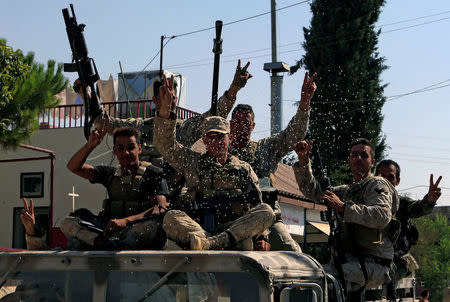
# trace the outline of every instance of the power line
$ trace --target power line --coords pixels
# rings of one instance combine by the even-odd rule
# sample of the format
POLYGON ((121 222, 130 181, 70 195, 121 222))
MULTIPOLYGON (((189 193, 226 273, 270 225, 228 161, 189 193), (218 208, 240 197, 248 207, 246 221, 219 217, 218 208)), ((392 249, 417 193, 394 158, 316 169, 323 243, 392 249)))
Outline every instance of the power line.
POLYGON ((429 24, 446 20, 450 19, 450 17, 445 17, 447 18, 443 18, 426 22, 418 24, 408 26, 395 29, 383 32, 384 33, 389 33, 402 30, 407 29, 424 25, 429 24))
MULTIPOLYGON (((244 18, 229 22, 225 23, 223 23, 223 26, 226 26, 238 23, 270 14, 272 12, 270 11, 262 13, 256 15, 244 18)), ((180 37, 194 34, 210 30, 215 29, 215 27, 208 27, 206 28, 197 30, 176 35, 173 37, 180 37)), ((302 4, 309 2, 309 0, 305 0, 307 1, 302 1, 289 5, 276 9, 275 10, 275 11, 279 11, 296 6, 302 4)))
POLYGON ((450 10, 443 12, 429 15, 413 18, 400 21, 386 24, 381 25, 380 27, 385 27, 402 23, 405 23, 418 20, 427 18, 436 16, 450 13, 450 10))
MULTIPOLYGON (((397 190, 398 192, 405 191, 413 189, 422 187, 426 188, 430 187, 426 185, 418 185, 416 186, 415 186, 399 190, 397 190)), ((441 187, 439 188, 449 190, 450 188, 446 187, 441 187)))
POLYGON ((427 159, 431 159, 446 160, 450 161, 450 158, 439 157, 427 156, 423 156, 423 154, 417 155, 404 153, 390 152, 388 153, 390 154, 394 154, 407 156, 414 157, 419 157, 427 159))
MULTIPOLYGON (((161 48, 154 56, 140 72, 141 73, 143 73, 146 69, 156 58, 161 52, 161 48)), ((173 39, 173 35, 172 37, 169 37, 167 41, 164 43, 163 48, 173 39)), ((130 85, 129 83, 129 86, 131 86, 135 83, 138 78, 137 76, 130 85)), ((119 95, 118 101, 119 100, 123 97, 124 93, 122 93, 120 97, 119 95)), ((125 83, 124 84, 125 86, 125 83)))
MULTIPOLYGON (((403 30, 428 24, 442 21, 450 19, 450 17, 445 17, 447 18, 443 18, 409 26, 398 28, 391 30, 380 33, 383 34, 403 30)), ((341 43, 356 40, 360 38, 354 37, 348 39, 344 39, 337 41, 326 43, 316 47, 311 47, 311 49, 315 49, 320 48, 324 46, 328 46, 341 43)), ((409 21, 421 19, 432 16, 446 14, 450 11, 446 11, 446 12, 425 16, 415 18, 401 21, 393 23, 380 26, 379 29, 381 29, 385 26, 387 26, 398 23, 403 23, 409 21)), ((181 63, 176 65, 166 66, 172 68, 195 63, 199 62, 208 61, 212 60, 209 58, 207 59, 198 60, 185 63, 181 63)), ((257 49, 259 50, 245 52, 241 53, 237 53, 233 55, 228 55, 223 57, 238 56, 244 54, 263 51, 264 49, 257 49)), ((326 36, 317 37, 316 42, 319 40, 325 40, 334 37, 334 35, 324 35, 326 36)), ((287 44, 280 46, 281 47, 302 43, 300 42, 292 42, 287 44)), ((360 30, 346 34, 348 36, 354 36, 354 34, 359 32, 360 30)), ((190 65, 187 67, 195 67, 198 65, 190 65)), ((199 64, 199 66, 210 65, 208 64, 199 64)), ((270 48, 264 48, 266 50, 270 50, 270 48)), ((304 49, 298 49, 298 51, 302 51, 304 49)), ((271 56, 268 54, 264 56, 271 56)))
MULTIPOLYGON (((450 86, 450 84, 434 87, 434 86, 450 81, 450 79, 447 80, 443 81, 442 81, 438 83, 419 89, 406 93, 395 95, 385 97, 387 102, 388 101, 392 101, 399 98, 406 96, 420 93, 435 90, 444 88, 450 86), (433 88, 428 88, 428 87, 432 87, 433 88)), ((311 101, 311 104, 315 103, 316 104, 328 104, 349 103, 356 103, 361 102, 359 103, 367 102, 367 100, 359 99, 354 100, 334 101, 329 102, 327 101, 311 101)))

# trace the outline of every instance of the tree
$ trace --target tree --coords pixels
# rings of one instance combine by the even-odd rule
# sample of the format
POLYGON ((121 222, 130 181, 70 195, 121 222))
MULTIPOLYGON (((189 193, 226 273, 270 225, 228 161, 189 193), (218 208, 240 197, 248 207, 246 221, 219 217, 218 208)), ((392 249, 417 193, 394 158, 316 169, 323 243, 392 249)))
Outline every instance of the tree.
POLYGON ((6 44, 6 40, 0 39, 0 146, 7 148, 13 148, 18 146, 22 142, 33 134, 38 128, 37 115, 45 109, 55 107, 60 101, 54 96, 63 90, 67 85, 67 81, 62 74, 62 64, 56 65, 55 61, 49 59, 46 70, 42 64, 34 62, 34 53, 28 53, 25 57, 20 50, 14 50, 6 44))
POLYGON ((414 224, 418 228, 420 236, 417 244, 411 249, 411 253, 415 258, 420 266, 416 276, 420 280, 425 281, 425 287, 430 290, 430 296, 432 301, 442 301, 442 295, 443 289, 447 288, 449 280, 450 266, 450 227, 448 224, 448 219, 444 216, 438 214, 433 220, 428 217, 419 218, 414 220, 414 224))
POLYGON ((372 141, 376 146, 376 158, 383 158, 385 147, 385 137, 380 133, 383 119, 381 112, 385 100, 383 93, 386 85, 382 85, 380 79, 381 72, 387 68, 383 63, 385 58, 380 57, 377 51, 378 38, 380 31, 375 29, 374 23, 378 20, 384 0, 369 0, 365 1, 353 0, 346 1, 332 0, 314 0, 311 5, 313 15, 310 27, 303 29, 305 41, 303 45, 305 53, 302 59, 298 61, 297 68, 301 66, 312 72, 317 72, 316 80, 318 88, 312 101, 312 110, 310 118, 310 137, 316 139, 315 143, 319 146, 323 161, 327 167, 330 175, 336 183, 345 183, 352 179, 350 171, 345 163, 349 152, 348 147, 351 141, 359 137, 364 137, 372 141))

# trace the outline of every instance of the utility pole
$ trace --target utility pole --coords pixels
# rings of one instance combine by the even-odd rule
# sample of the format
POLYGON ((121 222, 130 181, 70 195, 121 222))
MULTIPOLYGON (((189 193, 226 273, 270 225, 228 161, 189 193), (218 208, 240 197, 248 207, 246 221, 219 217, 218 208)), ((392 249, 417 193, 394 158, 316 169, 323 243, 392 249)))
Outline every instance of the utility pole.
POLYGON ((277 45, 276 22, 276 4, 275 0, 271 0, 271 35, 272 57, 272 63, 264 63, 264 70, 271 73, 271 105, 270 103, 271 111, 271 135, 278 133, 282 130, 282 92, 283 76, 282 72, 286 72, 290 70, 289 65, 282 62, 278 62, 277 53, 277 45))

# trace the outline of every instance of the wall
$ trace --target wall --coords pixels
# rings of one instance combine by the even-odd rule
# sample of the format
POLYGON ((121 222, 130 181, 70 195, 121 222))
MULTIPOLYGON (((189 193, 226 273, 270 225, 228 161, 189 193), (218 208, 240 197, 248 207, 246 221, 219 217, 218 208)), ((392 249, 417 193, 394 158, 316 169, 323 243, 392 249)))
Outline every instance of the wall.
MULTIPOLYGON (((95 213, 98 213, 102 206, 102 202, 106 197, 106 191, 103 186, 98 184, 94 185, 67 170, 66 165, 75 152, 86 142, 82 128, 68 128, 64 129, 51 129, 39 130, 26 144, 51 150, 55 153, 54 200, 54 214, 53 225, 58 226, 62 218, 72 211, 72 197, 67 195, 75 186, 75 192, 81 196, 75 198, 75 208, 88 208, 95 213)), ((50 206, 50 160, 40 160, 38 161, 31 161, 0 163, 0 193, 0 220, 3 226, 0 231, 0 247, 12 247, 13 225, 13 207, 24 207, 20 196, 20 173, 27 172, 44 172, 44 197, 34 199, 35 207, 50 206)), ((111 148, 113 144, 112 137, 108 136, 92 153, 88 158, 87 163, 94 165, 104 164, 110 165, 112 158, 111 148)), ((14 151, 8 151, 0 150, 0 160, 9 159, 47 156, 47 154, 25 149, 19 148, 14 151)), ((116 160, 111 164, 116 165, 116 160)))

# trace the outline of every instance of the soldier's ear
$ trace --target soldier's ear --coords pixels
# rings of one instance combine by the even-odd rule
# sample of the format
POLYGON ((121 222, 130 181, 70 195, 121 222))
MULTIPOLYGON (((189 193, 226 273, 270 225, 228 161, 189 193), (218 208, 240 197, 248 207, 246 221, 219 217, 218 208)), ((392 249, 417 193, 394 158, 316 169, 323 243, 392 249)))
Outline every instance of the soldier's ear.
POLYGON ((113 154, 116 155, 117 158, 117 148, 115 144, 113 147, 113 154))

